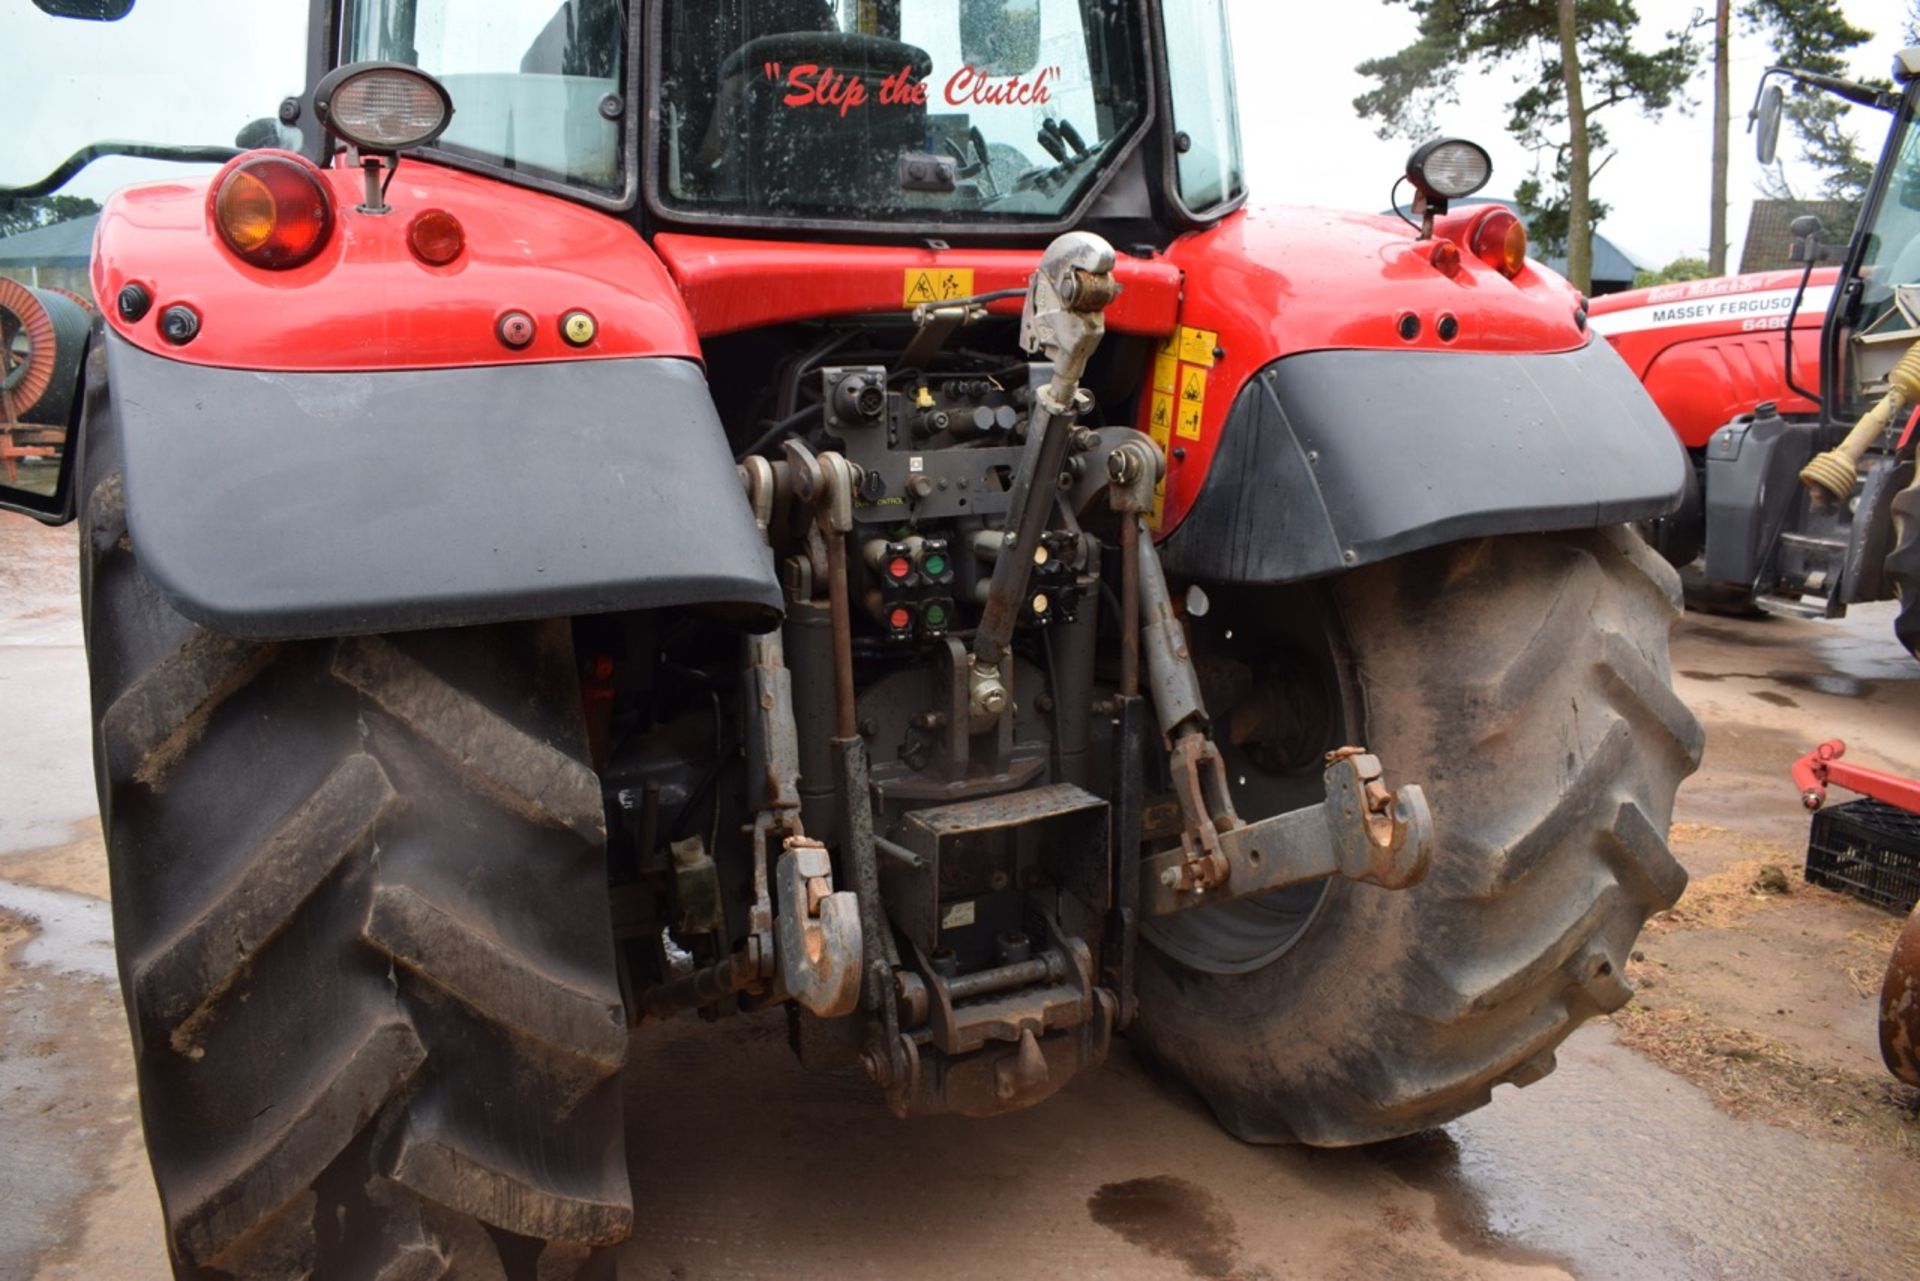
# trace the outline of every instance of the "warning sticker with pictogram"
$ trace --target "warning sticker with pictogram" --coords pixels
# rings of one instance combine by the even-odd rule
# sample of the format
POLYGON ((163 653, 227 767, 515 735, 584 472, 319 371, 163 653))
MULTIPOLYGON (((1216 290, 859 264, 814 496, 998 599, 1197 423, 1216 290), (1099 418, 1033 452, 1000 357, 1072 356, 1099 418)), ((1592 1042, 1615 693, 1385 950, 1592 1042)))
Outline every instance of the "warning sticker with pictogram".
POLYGON ((1185 405, 1204 406, 1208 376, 1204 368, 1188 367, 1183 370, 1180 381, 1180 398, 1185 405))
POLYGON ((1156 442, 1164 448, 1169 440, 1174 423, 1174 401, 1171 395, 1163 393, 1154 394, 1149 425, 1149 433, 1156 442))
POLYGON ((1201 425, 1203 405, 1183 402, 1179 411, 1177 426, 1177 434, 1184 439, 1199 440, 1202 435, 1201 425))
POLYGON ((1218 344, 1218 333, 1182 326, 1178 333, 1179 343, 1178 355, 1183 362, 1211 368, 1215 362, 1215 351, 1218 344))
POLYGON ((909 308, 929 303, 937 303, 974 296, 974 270, 954 268, 909 268, 905 271, 904 292, 904 305, 909 308))

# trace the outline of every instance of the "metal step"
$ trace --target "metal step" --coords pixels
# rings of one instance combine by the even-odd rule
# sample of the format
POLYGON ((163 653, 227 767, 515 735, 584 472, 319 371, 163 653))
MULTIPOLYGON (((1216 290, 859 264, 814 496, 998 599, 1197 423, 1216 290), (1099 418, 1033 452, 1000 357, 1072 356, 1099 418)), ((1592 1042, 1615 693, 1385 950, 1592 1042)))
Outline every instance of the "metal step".
POLYGON ((1772 595, 1755 595, 1754 601, 1755 606, 1769 615, 1812 620, 1824 620, 1835 616, 1829 601, 1772 595))
POLYGON ((1783 532, 1778 536, 1782 543, 1799 548, 1816 549, 1839 553, 1844 553, 1849 547, 1848 540, 1831 538, 1792 532, 1783 532))

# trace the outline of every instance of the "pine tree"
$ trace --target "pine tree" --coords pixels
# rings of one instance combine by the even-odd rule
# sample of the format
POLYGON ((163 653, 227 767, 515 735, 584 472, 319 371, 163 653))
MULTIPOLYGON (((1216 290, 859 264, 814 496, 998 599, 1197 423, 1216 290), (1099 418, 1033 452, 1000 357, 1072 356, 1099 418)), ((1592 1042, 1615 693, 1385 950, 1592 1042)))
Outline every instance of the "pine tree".
POLYGON ((0 199, 0 238, 99 212, 101 206, 91 199, 66 195, 35 198, 0 199))
MULTIPOLYGON (((1838 0, 1747 0, 1740 13, 1750 27, 1767 31, 1779 65, 1836 76, 1849 76, 1846 53, 1872 39, 1874 34, 1852 25, 1841 11, 1838 0)), ((1873 173, 1874 159, 1861 153, 1856 138, 1842 126, 1847 105, 1824 91, 1796 85, 1787 100, 1784 115, 1802 141, 1801 159, 1824 175, 1822 195, 1856 207, 1863 199, 1873 173)), ((1920 8, 1920 0, 1910 0, 1909 25, 1920 8)))
POLYGON ((1668 33, 1664 46, 1647 52, 1633 43, 1641 19, 1631 0, 1392 0, 1405 5, 1419 18, 1417 39, 1398 52, 1360 64, 1359 72, 1379 83, 1353 103, 1361 116, 1378 119, 1381 136, 1429 137, 1438 108, 1458 102, 1458 78, 1464 67, 1514 68, 1520 91, 1509 103, 1509 130, 1526 146, 1552 157, 1552 177, 1520 184, 1515 196, 1529 215, 1536 240, 1550 251, 1564 240, 1569 278, 1583 290, 1591 287, 1592 234, 1606 207, 1592 198, 1592 181, 1610 158, 1604 126, 1595 117, 1610 107, 1631 103, 1650 116, 1686 103, 1682 91, 1698 59, 1699 50, 1689 31, 1668 33))

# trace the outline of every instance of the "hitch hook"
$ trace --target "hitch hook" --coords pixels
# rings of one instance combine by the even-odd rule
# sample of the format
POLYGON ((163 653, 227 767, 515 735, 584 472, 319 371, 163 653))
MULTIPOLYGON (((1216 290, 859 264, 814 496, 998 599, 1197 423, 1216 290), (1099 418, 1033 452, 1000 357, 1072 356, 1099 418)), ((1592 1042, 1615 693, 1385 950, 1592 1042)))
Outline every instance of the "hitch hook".
POLYGON ((857 1007, 863 978, 862 934, 857 897, 852 891, 834 891, 828 849, 818 841, 799 836, 786 838, 776 869, 779 912, 774 921, 779 985, 797 1002, 818 1017, 833 1018, 850 1014, 857 1007))
POLYGON ((1420 881, 1428 871, 1433 843, 1433 820, 1421 787, 1410 783, 1391 793, 1381 781, 1383 771, 1379 759, 1359 747, 1346 747, 1329 754, 1324 778, 1327 801, 1325 813, 1333 847, 1342 876, 1389 889, 1404 889, 1420 881))

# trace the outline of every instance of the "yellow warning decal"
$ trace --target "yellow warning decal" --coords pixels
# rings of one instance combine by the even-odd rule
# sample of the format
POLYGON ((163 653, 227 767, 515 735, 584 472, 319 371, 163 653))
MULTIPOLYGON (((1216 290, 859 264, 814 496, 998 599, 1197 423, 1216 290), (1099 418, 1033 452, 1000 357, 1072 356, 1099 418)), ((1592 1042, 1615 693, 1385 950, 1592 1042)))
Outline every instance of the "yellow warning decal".
POLYGON ((1153 396, 1149 428, 1149 433, 1156 443, 1165 449, 1170 439, 1174 423, 1174 397, 1167 393, 1157 393, 1153 396))
POLYGON ((1155 357, 1153 388, 1156 392, 1174 393, 1178 388, 1179 362, 1176 354, 1164 352, 1155 357))
POLYGON ((1180 396, 1184 404, 1199 406, 1204 405, 1208 378, 1206 370, 1196 367, 1188 367, 1183 372, 1180 382, 1180 396))
POLYGON ((1216 332, 1182 326, 1178 332, 1179 343, 1178 356, 1184 362, 1211 368, 1215 362, 1215 350, 1218 345, 1218 336, 1216 332))
POLYGON ((1177 434, 1184 439, 1199 440, 1202 435, 1201 425, 1203 405, 1196 403, 1183 403, 1179 411, 1177 427, 1177 434))
POLYGON ((974 269, 952 268, 909 268, 905 270, 904 293, 904 306, 911 308, 928 303, 937 303, 974 296, 974 269))
POLYGON ((1166 490, 1165 480, 1163 480, 1156 485, 1152 509, 1148 517, 1148 526, 1155 530, 1159 529, 1163 521, 1166 490))

